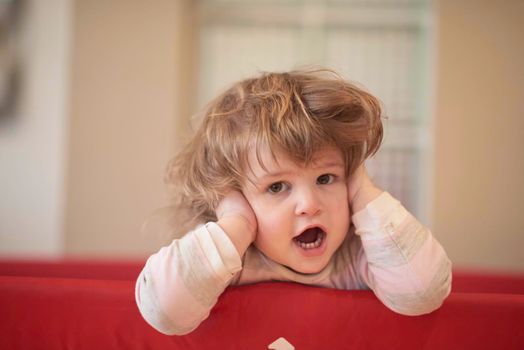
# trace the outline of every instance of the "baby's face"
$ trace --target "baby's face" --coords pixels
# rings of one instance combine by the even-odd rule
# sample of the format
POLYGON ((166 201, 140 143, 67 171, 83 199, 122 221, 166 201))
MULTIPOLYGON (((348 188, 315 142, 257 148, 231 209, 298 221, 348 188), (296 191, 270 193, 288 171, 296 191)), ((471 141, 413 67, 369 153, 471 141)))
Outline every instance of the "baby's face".
POLYGON ((276 152, 276 162, 271 156, 270 152, 266 150, 261 152, 261 159, 266 169, 261 166, 257 160, 254 150, 250 156, 250 162, 253 172, 247 175, 254 183, 247 182, 242 189, 257 218, 258 232, 254 245, 271 259, 300 273, 315 273, 321 271, 328 263, 334 253, 343 241, 349 229, 350 217, 344 163, 341 152, 334 148, 326 148, 316 154, 312 163, 306 167, 296 163, 283 154, 276 152))

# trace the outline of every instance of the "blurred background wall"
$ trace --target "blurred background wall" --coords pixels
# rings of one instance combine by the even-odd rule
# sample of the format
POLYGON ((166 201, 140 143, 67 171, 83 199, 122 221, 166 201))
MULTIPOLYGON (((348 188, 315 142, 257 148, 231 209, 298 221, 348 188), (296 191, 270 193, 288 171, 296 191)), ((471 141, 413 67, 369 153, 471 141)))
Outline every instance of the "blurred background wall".
POLYGON ((328 65, 361 82, 382 99, 390 116, 383 157, 370 166, 379 182, 403 200, 432 231, 446 249, 456 266, 524 271, 524 260, 519 252, 524 246, 524 184, 524 129, 522 99, 524 95, 524 39, 524 4, 520 1, 458 1, 370 1, 355 11, 351 1, 307 1, 285 2, 289 10, 268 6, 269 18, 287 31, 277 32, 278 42, 263 46, 275 23, 256 22, 258 27, 269 26, 260 33, 250 27, 260 18, 247 13, 246 2, 173 0, 133 1, 72 0, 40 1, 25 1, 26 15, 21 47, 25 66, 24 85, 16 115, 0 122, 0 256, 66 256, 132 258, 143 257, 158 249, 165 240, 164 236, 141 233, 141 225, 154 211, 167 203, 167 193, 162 181, 165 167, 190 130, 190 116, 212 95, 229 82, 260 69, 287 69, 308 63, 328 65), (352 74, 351 67, 365 63, 352 59, 352 46, 376 42, 367 54, 377 67, 384 67, 379 58, 400 47, 416 61, 403 57, 389 70, 363 69, 352 74), (398 148, 416 151, 408 163, 391 162, 398 148), (332 47, 318 34, 327 32, 325 22, 336 22, 332 47), (230 20, 235 13, 247 23, 235 22, 246 27, 246 32, 231 32, 230 20), (297 2, 301 7, 300 24, 292 13, 297 2), (243 46, 224 45, 236 37, 243 46), (347 15, 330 15, 330 6, 347 15), (395 36, 382 31, 383 27, 394 28, 395 36), (409 123, 401 117, 413 112, 414 117, 409 123), (355 27, 358 33, 372 33, 371 37, 355 36, 355 27), (405 174, 390 169, 407 169, 405 174), (269 50, 277 43, 280 50, 269 50), (389 73, 393 83, 384 78, 389 73))
POLYGON ((524 141, 524 52, 524 1, 449 1, 439 1, 438 25, 437 92, 436 99, 435 132, 436 136, 434 230, 457 265, 478 266, 524 270, 524 258, 521 252, 524 248, 524 141))
POLYGON ((180 76, 184 41, 180 29, 184 10, 179 1, 137 1, 118 0, 114 1, 74 1, 71 81, 68 174, 64 228, 64 246, 66 254, 123 256, 139 254, 159 246, 155 240, 141 236, 139 230, 148 213, 159 206, 164 194, 162 179, 165 164, 176 147, 177 133, 177 120, 181 115, 181 85, 180 76))
POLYGON ((2 110, 0 117, 0 252, 4 255, 58 255, 64 251, 65 190, 66 186, 69 117, 70 95, 69 91, 71 43, 74 39, 71 26, 72 9, 70 0, 19 2, 17 6, 5 1, 0 2, 2 27, 0 50, 0 60, 2 88, 2 106, 8 98, 11 108, 2 110), (16 72, 16 80, 5 79, 12 70, 16 72), (16 58, 17 66, 10 65, 12 58, 16 58), (9 89, 15 92, 5 94, 9 89), (16 21, 6 18, 15 17, 16 21))

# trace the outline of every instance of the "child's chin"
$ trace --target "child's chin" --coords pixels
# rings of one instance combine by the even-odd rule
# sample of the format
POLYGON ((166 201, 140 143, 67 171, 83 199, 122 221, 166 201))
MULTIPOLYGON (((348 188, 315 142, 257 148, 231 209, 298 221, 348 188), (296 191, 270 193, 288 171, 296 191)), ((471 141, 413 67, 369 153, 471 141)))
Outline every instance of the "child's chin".
POLYGON ((327 264, 312 264, 309 266, 303 266, 305 265, 299 266, 294 267, 296 268, 291 267, 292 270, 298 273, 303 274, 316 274, 320 272, 325 268, 327 264))

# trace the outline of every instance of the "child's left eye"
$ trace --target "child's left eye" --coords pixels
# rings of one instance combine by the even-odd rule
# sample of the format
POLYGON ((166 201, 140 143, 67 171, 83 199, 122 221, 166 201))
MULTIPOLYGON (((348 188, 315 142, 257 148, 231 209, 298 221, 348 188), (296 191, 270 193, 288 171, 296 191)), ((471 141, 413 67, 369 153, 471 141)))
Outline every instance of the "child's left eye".
POLYGON ((329 184, 333 182, 335 177, 331 174, 323 174, 317 178, 317 184, 326 185, 324 184, 329 184))

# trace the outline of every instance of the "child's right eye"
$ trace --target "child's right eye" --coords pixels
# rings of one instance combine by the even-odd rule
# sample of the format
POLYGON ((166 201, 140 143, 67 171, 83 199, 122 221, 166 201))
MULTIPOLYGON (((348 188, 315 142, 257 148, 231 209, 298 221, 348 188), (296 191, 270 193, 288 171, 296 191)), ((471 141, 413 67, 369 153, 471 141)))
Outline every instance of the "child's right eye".
POLYGON ((287 186, 282 182, 278 182, 271 184, 268 188, 268 190, 269 192, 274 194, 279 193, 287 189, 287 186))

